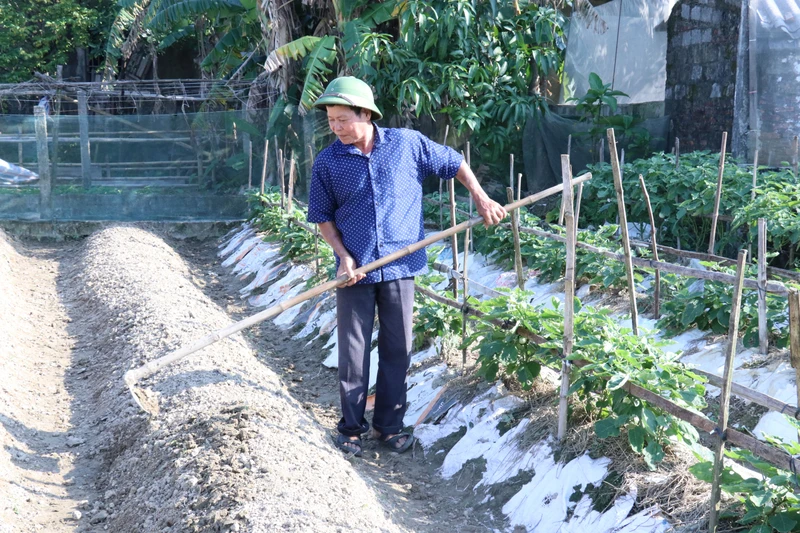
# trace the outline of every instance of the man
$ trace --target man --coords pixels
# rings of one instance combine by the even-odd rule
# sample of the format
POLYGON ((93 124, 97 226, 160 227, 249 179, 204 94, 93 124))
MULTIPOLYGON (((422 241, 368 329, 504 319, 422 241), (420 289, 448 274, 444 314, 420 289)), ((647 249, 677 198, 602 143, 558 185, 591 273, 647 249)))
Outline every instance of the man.
POLYGON ((358 457, 362 452, 361 435, 370 429, 364 417, 369 384, 369 356, 376 306, 379 320, 378 346, 379 356, 373 423, 376 438, 391 451, 402 453, 413 444, 413 435, 402 432, 406 403, 406 378, 412 344, 414 276, 427 270, 426 252, 421 250, 366 274, 353 274, 356 269, 424 238, 422 211, 422 182, 429 174, 444 179, 457 178, 472 194, 479 213, 489 225, 497 223, 506 216, 505 208, 490 199, 480 186, 473 173, 456 151, 433 142, 417 132, 405 129, 383 129, 372 123, 382 117, 368 85, 354 77, 341 77, 332 81, 314 105, 326 109, 330 128, 339 139, 319 154, 314 163, 309 196, 308 222, 317 223, 323 237, 334 250, 337 260, 337 277, 346 274, 350 278, 346 286, 337 289, 337 312, 340 392, 343 415, 338 425, 337 447, 358 457))

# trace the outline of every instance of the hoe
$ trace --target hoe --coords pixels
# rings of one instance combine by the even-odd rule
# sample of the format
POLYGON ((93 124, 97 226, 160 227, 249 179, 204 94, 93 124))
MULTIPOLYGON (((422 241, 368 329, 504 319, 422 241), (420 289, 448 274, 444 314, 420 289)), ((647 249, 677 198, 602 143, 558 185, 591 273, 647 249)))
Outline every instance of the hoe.
MULTIPOLYGON (((277 316, 281 313, 299 304, 346 283, 349 279, 345 274, 258 313, 219 330, 215 331, 187 346, 145 364, 138 368, 132 369, 125 373, 124 379, 137 405, 152 416, 157 415, 159 409, 156 395, 151 392, 137 386, 138 382, 154 374, 167 366, 244 329, 277 316)), ((483 217, 476 217, 430 236, 414 244, 355 270, 356 274, 369 272, 436 242, 452 236, 483 222, 483 217)), ((508 213, 563 191, 563 185, 557 185, 504 206, 508 213)), ((587 173, 572 180, 572 187, 591 179, 591 173, 587 173)))

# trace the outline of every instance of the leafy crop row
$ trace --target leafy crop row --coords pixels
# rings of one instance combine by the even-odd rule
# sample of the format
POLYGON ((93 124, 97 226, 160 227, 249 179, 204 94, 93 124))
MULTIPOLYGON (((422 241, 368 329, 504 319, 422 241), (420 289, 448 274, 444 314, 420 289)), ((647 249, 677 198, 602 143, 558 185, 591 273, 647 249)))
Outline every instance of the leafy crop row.
MULTIPOLYGON (((624 165, 623 176, 628 222, 649 223, 647 208, 638 180, 640 173, 645 179, 657 224, 659 241, 663 244, 680 245, 686 249, 705 250, 709 239, 720 155, 704 151, 681 154, 680 168, 675 169, 675 155, 659 153, 645 159, 634 160, 624 165)), ((789 252, 793 257, 800 238, 800 183, 789 169, 775 170, 760 168, 758 174, 755 201, 751 203, 752 183, 752 170, 739 166, 734 158, 729 156, 726 160, 721 201, 721 213, 734 217, 726 231, 720 231, 716 252, 731 251, 756 242, 755 223, 759 217, 768 219, 768 245, 771 250, 785 252, 782 265, 795 266, 787 263, 789 252)), ((607 162, 589 166, 594 178, 584 185, 580 226, 601 225, 616 218, 617 208, 611 168, 607 162)))

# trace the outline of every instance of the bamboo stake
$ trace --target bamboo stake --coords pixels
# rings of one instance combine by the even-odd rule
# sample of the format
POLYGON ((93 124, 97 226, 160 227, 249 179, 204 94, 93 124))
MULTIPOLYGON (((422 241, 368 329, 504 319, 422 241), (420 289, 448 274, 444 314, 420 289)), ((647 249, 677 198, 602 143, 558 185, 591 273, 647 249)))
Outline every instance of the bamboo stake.
POLYGON ((605 139, 601 137, 600 142, 599 157, 599 161, 600 163, 604 163, 605 142, 605 139))
POLYGON ((314 225, 314 245, 315 267, 315 272, 318 277, 320 274, 320 267, 319 244, 319 230, 318 225, 314 225))
MULTIPOLYGON (((659 261, 657 239, 657 232, 652 208, 650 199, 643 176, 640 173, 639 178, 640 185, 647 205, 651 228, 651 240, 653 257, 655 261, 659 261)), ((654 291, 653 295, 654 301, 654 317, 657 321, 660 317, 660 270, 656 268, 655 272, 654 291)))
POLYGON ((757 182, 758 166, 758 153, 759 153, 758 149, 755 149, 754 154, 754 159, 753 170, 751 196, 751 202, 755 201, 756 193, 757 182))
MULTIPOLYGON (((213 332, 189 345, 179 349, 125 373, 124 378, 137 404, 144 410, 150 413, 157 412, 157 405, 141 390, 136 387, 137 382, 154 374, 163 368, 188 356, 214 343, 251 326, 274 317, 292 307, 346 283, 349 279, 344 273, 343 275, 240 321, 213 332)), ((356 275, 374 270, 441 240, 484 222, 483 217, 477 217, 435 234, 355 270, 356 275)), ((561 192, 562 186, 555 186, 529 196, 520 201, 504 206, 507 213, 561 192)), ((573 180, 574 185, 592 178, 591 174, 587 173, 573 180)))
POLYGON ((634 275, 631 254, 631 249, 628 231, 621 172, 617 154, 615 135, 613 128, 609 128, 607 132, 609 144, 609 149, 613 175, 618 204, 619 218, 619 224, 624 251, 626 272, 629 291, 631 312, 631 321, 633 334, 638 336, 638 315, 634 275))
POLYGON ((268 164, 269 139, 266 139, 264 149, 264 158, 262 168, 261 180, 260 185, 260 193, 263 195, 265 192, 265 186, 268 164))
POLYGON ((509 186, 512 190, 513 192, 514 184, 514 154, 512 153, 509 158, 510 162, 509 184, 509 186))
MULTIPOLYGON (((524 289, 525 280, 522 262, 518 220, 518 212, 511 212, 511 222, 514 246, 514 261, 517 280, 517 284, 520 289, 524 289)), ((507 197, 510 204, 514 201, 514 193, 512 187, 507 187, 507 197)))
POLYGON ((759 288, 758 289, 758 321, 759 343, 759 353, 763 354, 767 354, 768 350, 768 342, 766 288, 767 279, 766 262, 766 220, 762 218, 758 218, 758 255, 757 262, 758 271, 757 276, 759 288))
POLYGON ((575 203, 575 213, 574 217, 575 223, 575 229, 576 237, 579 227, 579 218, 582 199, 583 187, 582 183, 578 185, 577 193, 577 197, 575 203))
MULTIPOLYGON (((463 297, 462 301, 466 304, 468 302, 469 294, 469 288, 468 267, 469 259, 468 255, 469 251, 469 246, 471 238, 471 228, 467 228, 465 233, 464 248, 463 279, 462 278, 463 293, 463 297)), ((462 368, 466 369, 468 351, 466 346, 464 345, 467 335, 467 321, 468 315, 466 311, 466 305, 464 304, 462 314, 462 368)))
POLYGON ((798 152, 799 148, 798 143, 798 137, 796 134, 793 139, 793 154, 792 158, 793 176, 796 177, 798 176, 798 152))
MULTIPOLYGON (((641 268, 659 269, 663 271, 694 278, 715 281, 730 284, 735 283, 735 276, 727 273, 690 268, 666 262, 643 258, 631 257, 632 264, 641 268)), ((576 246, 618 261, 625 261, 625 255, 601 248, 582 242, 576 242, 576 246)), ((520 228, 521 232, 545 237, 561 242, 567 242, 564 236, 530 228, 520 228)), ((786 286, 779 282, 767 281, 766 292, 785 296, 789 293, 786 286)), ((758 282, 754 279, 745 279, 744 283, 746 288, 758 290, 758 282)), ((511 230, 511 224, 500 224, 499 226, 511 230)))
MULTIPOLYGON (((558 222, 558 226, 563 226, 565 213, 565 207, 562 200, 560 208, 558 222)), ((572 138, 571 134, 568 135, 567 150, 566 155, 571 158, 571 144, 572 138)), ((562 198, 563 201, 563 195, 562 198)))
MULTIPOLYGON (((456 226, 457 221, 456 218, 455 190, 454 180, 448 180, 448 185, 450 208, 451 228, 456 226)), ((458 240, 454 233, 451 239, 451 246, 453 258, 453 269, 457 271, 459 270, 458 249, 458 240)), ((453 290, 454 298, 458 299, 458 280, 453 278, 453 290)))
MULTIPOLYGON (((797 405, 800 406, 800 291, 793 290, 788 294, 789 308, 790 351, 790 358, 791 366, 795 369, 796 377, 797 401, 797 405)), ((795 418, 798 418, 798 411, 795 409, 795 418)))
POLYGON ((287 204, 287 214, 291 215, 293 208, 293 196, 295 181, 296 160, 295 159, 294 152, 292 152, 290 162, 289 179, 288 183, 287 204))
MULTIPOLYGON (((444 230, 443 215, 443 208, 444 204, 443 197, 443 184, 442 180, 439 180, 439 212, 440 226, 439 224, 440 231, 444 230)), ((442 144, 447 147, 447 140, 449 133, 449 123, 445 129, 444 139, 442 144)))
POLYGON ((248 158, 248 189, 252 189, 253 165, 253 145, 252 140, 249 134, 244 134, 243 136, 245 141, 247 154, 248 158))
POLYGON ((277 176, 279 172, 279 163, 282 159, 281 155, 281 151, 279 148, 278 139, 277 141, 277 136, 274 136, 273 139, 274 144, 276 153, 276 174, 275 185, 278 185, 278 178, 277 176))
POLYGON ((720 156, 719 170, 712 221, 708 253, 713 255, 716 236, 717 222, 718 221, 723 178, 725 162, 725 157, 727 141, 727 132, 723 132, 722 137, 722 144, 720 156))
POLYGON ((279 148, 278 150, 277 173, 277 180, 279 188, 280 196, 280 206, 282 210, 285 210, 284 185, 284 174, 285 170, 284 163, 284 157, 283 150, 279 148))
MULTIPOLYGON (((24 167, 24 150, 23 143, 19 141, 18 146, 18 162, 19 166, 24 167)), ((17 128, 18 132, 18 136, 21 137, 22 135, 22 126, 18 124, 17 128)))
MULTIPOLYGON (((57 89, 53 104, 53 113, 54 117, 52 133, 52 154, 51 163, 52 167, 51 174, 51 182, 55 184, 58 180, 59 148, 59 137, 60 131, 62 91, 57 89)), ((57 79, 60 84, 63 80, 63 65, 57 65, 57 79)))
POLYGON ((719 515, 719 500, 721 491, 720 482, 722 472, 726 437, 728 423, 733 367, 738 338, 739 319, 741 310, 742 291, 746 265, 747 254, 746 250, 740 250, 738 258, 732 305, 730 316, 728 340, 725 365, 720 402, 720 411, 718 425, 716 429, 717 441, 716 445, 710 506, 709 533, 716 533, 719 515))
POLYGON ((563 187, 562 200, 562 205, 565 206, 566 242, 565 296, 564 311, 564 333, 561 375, 561 384, 559 397, 558 424, 558 439, 562 441, 566 434, 567 426, 568 402, 568 393, 570 385, 570 364, 569 359, 572 353, 574 322, 575 272, 575 225, 573 207, 571 169, 569 156, 561 155, 561 162, 563 187))
POLYGON ((680 168, 680 143, 679 138, 675 137, 675 168, 678 169, 680 168))
POLYGON ((88 110, 88 95, 83 91, 79 91, 78 96, 79 128, 80 132, 80 146, 82 177, 82 183, 84 188, 89 188, 91 185, 91 149, 89 137, 88 110))
POLYGON ((517 180, 517 190, 516 199, 517 201, 521 199, 522 187, 522 181, 523 175, 522 173, 518 173, 517 180))
MULTIPOLYGON (((467 165, 471 170, 471 148, 470 143, 468 140, 466 143, 465 154, 467 165)), ((468 215, 471 220, 473 217, 473 212, 474 198, 470 192, 469 199, 469 213, 468 215)), ((472 239, 470 239, 470 249, 474 254, 474 243, 472 239)))
MULTIPOLYGON (((701 414, 679 406, 655 393, 628 382, 622 388, 634 397, 640 398, 690 424, 701 431, 713 433, 717 424, 701 414)), ((732 445, 749 450, 780 468, 790 470, 793 460, 789 454, 732 428, 727 429, 727 439, 732 445)), ((497 319, 488 319, 486 314, 469 306, 464 306, 458 302, 439 295, 423 287, 416 285, 416 291, 436 301, 460 310, 465 308, 469 315, 483 320, 503 330, 509 330, 514 326, 497 319)), ((732 382, 731 392, 738 394, 737 390, 749 391, 749 395, 741 395, 777 412, 793 413, 797 408, 732 382)), ((514 330, 517 335, 526 338, 539 345, 546 343, 546 339, 522 327, 518 327, 514 330)), ((703 376, 708 376, 711 384, 722 387, 722 378, 693 368, 693 372, 703 376)), ((585 367, 590 362, 581 360, 572 360, 574 366, 585 367)))

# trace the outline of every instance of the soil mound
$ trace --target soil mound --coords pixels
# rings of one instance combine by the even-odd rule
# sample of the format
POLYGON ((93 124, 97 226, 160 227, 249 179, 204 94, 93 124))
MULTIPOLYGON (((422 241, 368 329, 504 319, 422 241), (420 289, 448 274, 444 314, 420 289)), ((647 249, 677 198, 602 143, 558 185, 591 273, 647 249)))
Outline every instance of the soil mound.
POLYGON ((86 372, 93 402, 93 424, 97 432, 86 444, 101 455, 106 467, 98 484, 104 497, 87 512, 84 531, 108 527, 108 531, 370 531, 405 531, 385 518, 385 512, 375 494, 341 454, 333 448, 325 432, 288 393, 280 378, 262 363, 242 336, 237 334, 171 366, 144 383, 158 394, 162 414, 148 419, 133 402, 121 377, 126 370, 161 356, 230 323, 228 316, 192 283, 192 275, 183 260, 159 236, 131 227, 114 227, 90 236, 71 274, 74 290, 68 297, 75 328, 83 331, 82 342, 95 350, 86 372))

